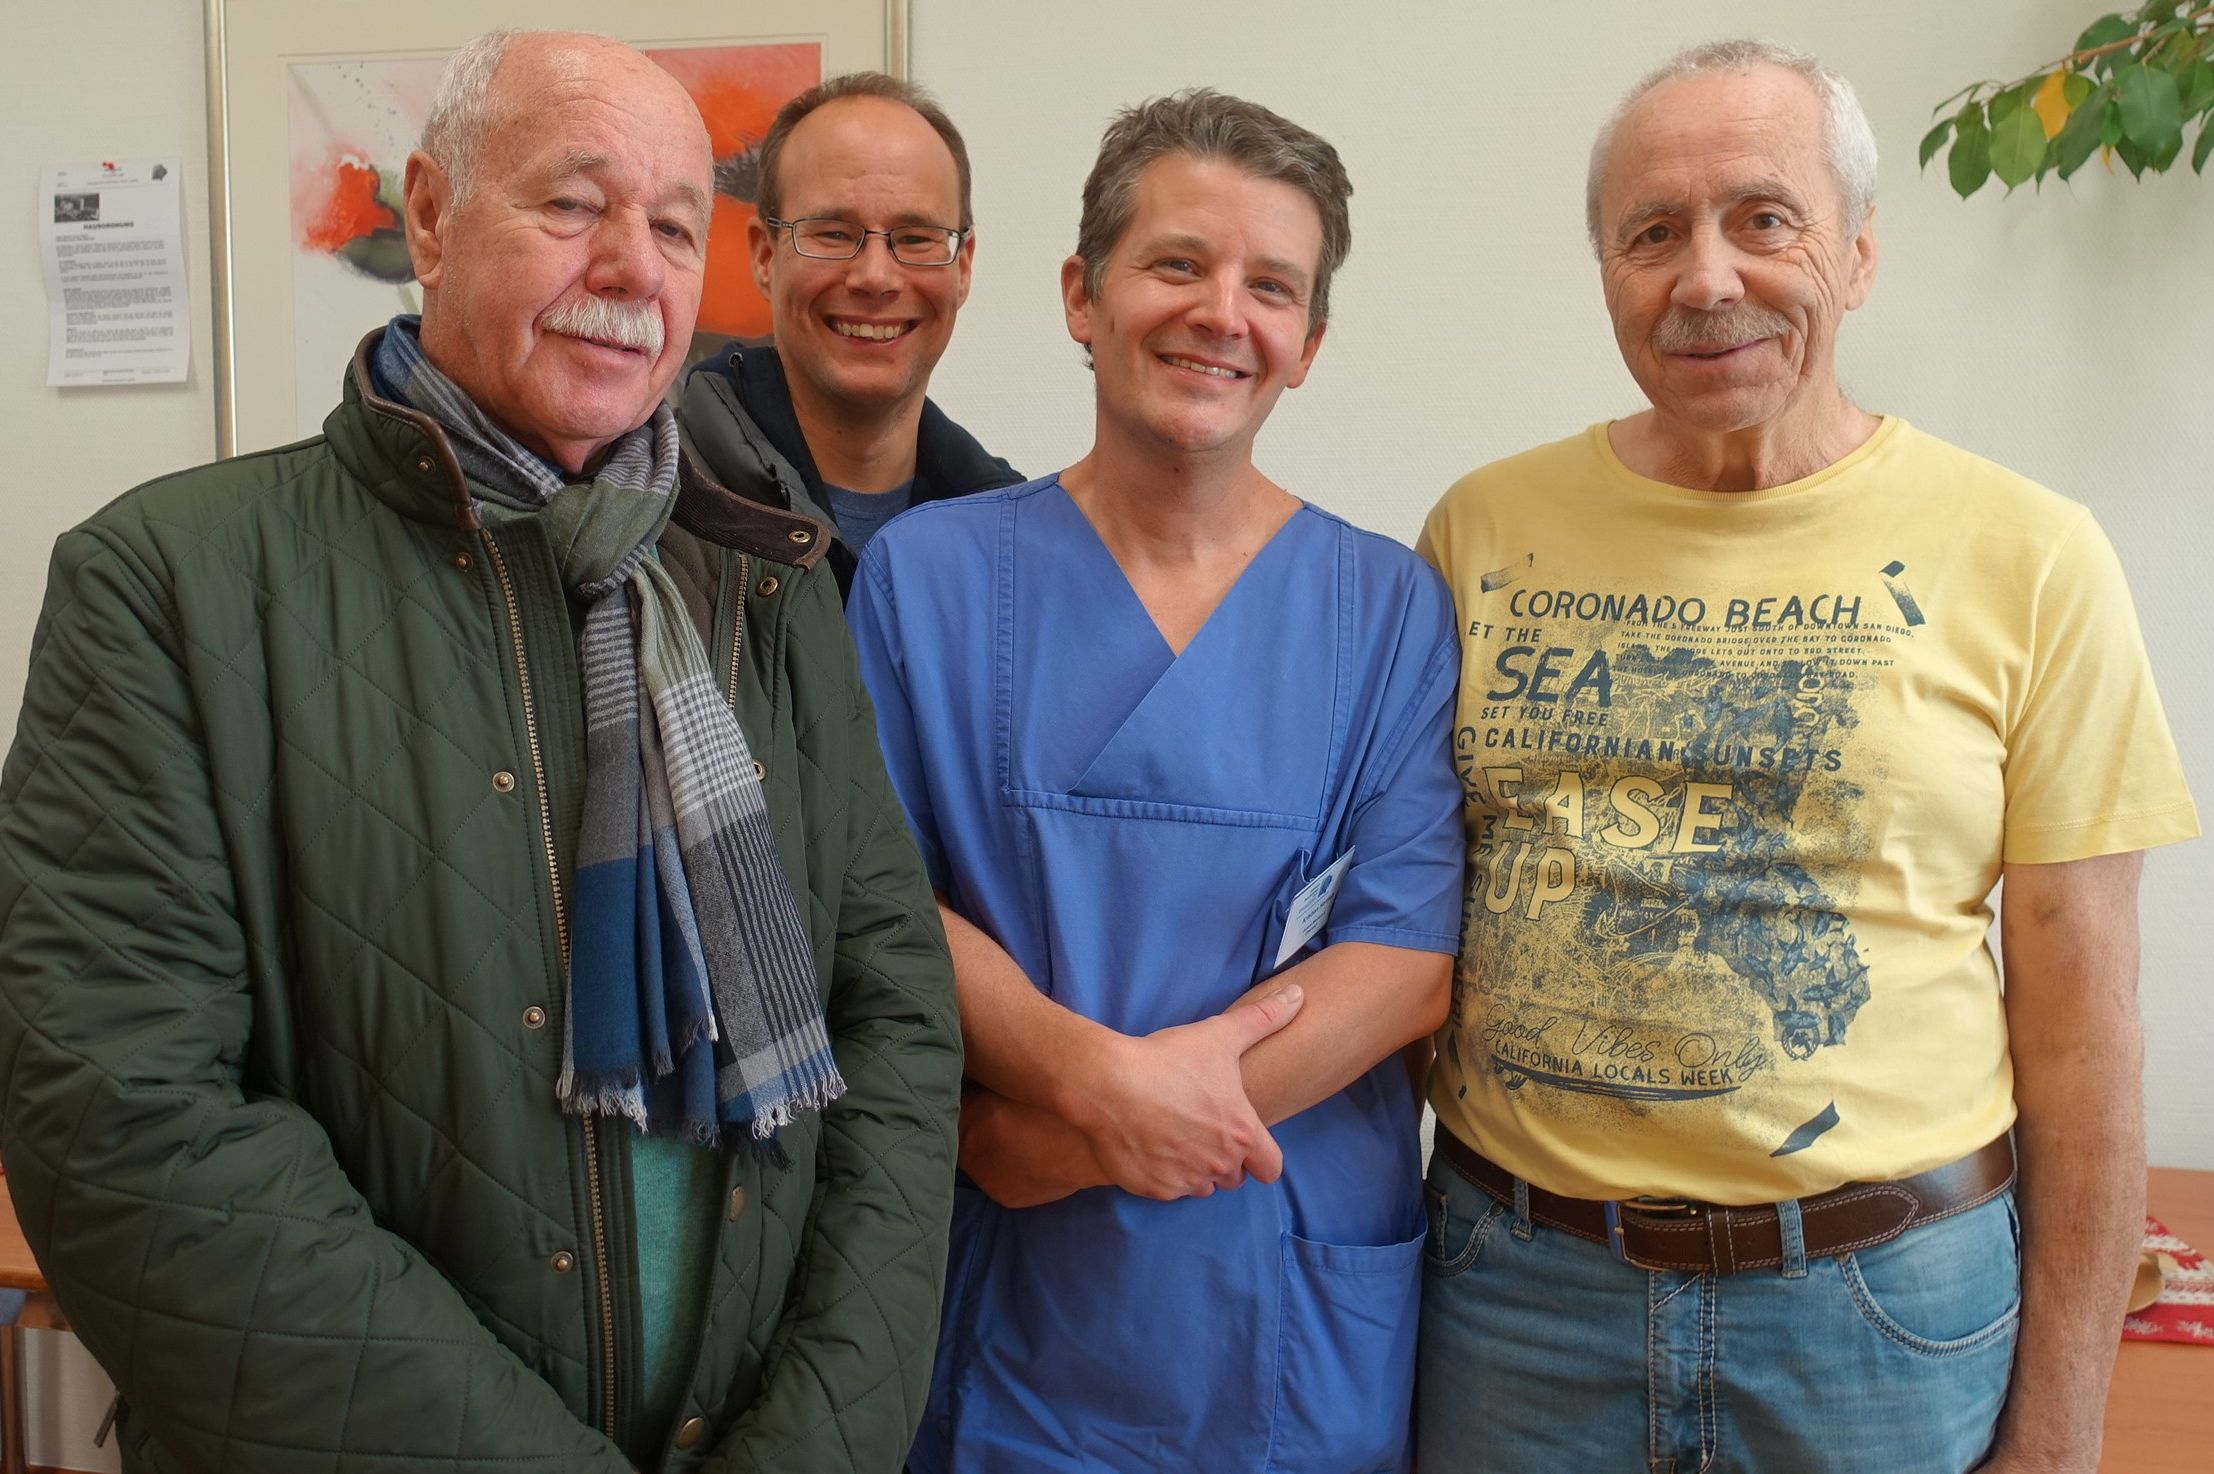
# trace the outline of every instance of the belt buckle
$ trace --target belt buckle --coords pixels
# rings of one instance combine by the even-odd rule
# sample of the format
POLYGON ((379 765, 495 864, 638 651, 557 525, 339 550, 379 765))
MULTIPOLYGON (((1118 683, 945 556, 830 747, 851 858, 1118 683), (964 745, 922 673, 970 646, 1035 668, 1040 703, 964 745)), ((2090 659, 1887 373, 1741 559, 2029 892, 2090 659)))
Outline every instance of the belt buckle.
POLYGON ((1650 1216, 1673 1216, 1696 1217, 1702 1205, 1680 1198, 1665 1199, 1645 1198, 1628 1200, 1603 1200, 1601 1204, 1607 1235, 1607 1245, 1612 1255, 1625 1264, 1649 1272, 1666 1272, 1667 1266, 1648 1264, 1628 1254, 1622 1216, 1624 1210, 1650 1216))

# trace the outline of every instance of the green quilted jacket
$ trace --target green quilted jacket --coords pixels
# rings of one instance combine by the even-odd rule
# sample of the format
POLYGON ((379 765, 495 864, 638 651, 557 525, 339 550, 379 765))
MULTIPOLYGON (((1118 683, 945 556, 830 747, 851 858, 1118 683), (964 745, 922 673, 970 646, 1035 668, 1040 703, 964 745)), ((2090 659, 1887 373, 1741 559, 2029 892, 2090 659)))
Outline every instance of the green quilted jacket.
POLYGON ((574 636, 553 553, 534 519, 474 507, 448 443, 420 414, 373 396, 362 356, 320 439, 171 476, 129 493, 58 543, 14 746, 0 781, 0 1154, 24 1229, 72 1326, 117 1383, 126 1470, 898 1471, 924 1402, 942 1288, 961 1059, 949 967, 931 895, 882 765, 817 524, 736 498, 691 468, 660 555, 677 579, 761 763, 781 856, 806 914, 845 1097, 780 1134, 786 1165, 729 1153, 697 1364, 666 1441, 633 1427, 640 1352, 628 1124, 582 1125, 554 1105, 564 1020, 564 893, 582 804, 584 741, 574 636))

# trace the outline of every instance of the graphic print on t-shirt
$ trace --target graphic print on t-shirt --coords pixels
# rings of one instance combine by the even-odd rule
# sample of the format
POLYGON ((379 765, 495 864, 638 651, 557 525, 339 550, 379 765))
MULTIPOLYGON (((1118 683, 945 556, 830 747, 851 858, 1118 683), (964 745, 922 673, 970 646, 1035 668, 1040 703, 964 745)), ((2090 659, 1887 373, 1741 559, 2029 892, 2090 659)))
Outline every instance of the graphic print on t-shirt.
MULTIPOLYGON (((1843 589, 1565 588, 1548 579, 1542 551, 1483 576, 1464 631, 1472 719, 1457 730, 1454 748, 1472 823, 1460 1014, 1446 1046, 1464 1071, 1491 1070, 1529 1106, 1557 1114, 1636 1113, 1732 1094, 1846 1039, 1857 1012, 1870 1000, 1869 956, 1847 920, 1871 841, 1861 822, 1864 793, 1885 780, 1884 761, 1862 735, 1863 712, 1898 640, 1927 617, 1903 592, 1911 571, 1894 563, 1843 589)), ((1834 1109, 1802 1122, 1798 1113, 1771 1122, 1777 1152, 1800 1150, 1836 1120, 1834 1109)))

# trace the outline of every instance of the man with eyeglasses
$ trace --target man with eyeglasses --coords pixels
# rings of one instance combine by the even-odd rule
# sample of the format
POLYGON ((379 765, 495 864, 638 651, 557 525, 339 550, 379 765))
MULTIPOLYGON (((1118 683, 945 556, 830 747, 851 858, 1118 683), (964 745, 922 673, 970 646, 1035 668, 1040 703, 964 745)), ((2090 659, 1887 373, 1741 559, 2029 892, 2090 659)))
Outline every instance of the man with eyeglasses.
POLYGON ((693 372, 679 410, 689 448, 725 485, 745 496, 814 517, 836 529, 829 559, 842 589, 849 589, 856 559, 876 530, 909 505, 1018 483, 1023 479, 925 398, 930 374, 946 348, 969 286, 974 244, 969 160, 959 131, 923 90, 878 72, 836 77, 792 99, 779 112, 760 147, 757 218, 748 225, 755 277, 772 310, 774 345, 742 346, 693 372))

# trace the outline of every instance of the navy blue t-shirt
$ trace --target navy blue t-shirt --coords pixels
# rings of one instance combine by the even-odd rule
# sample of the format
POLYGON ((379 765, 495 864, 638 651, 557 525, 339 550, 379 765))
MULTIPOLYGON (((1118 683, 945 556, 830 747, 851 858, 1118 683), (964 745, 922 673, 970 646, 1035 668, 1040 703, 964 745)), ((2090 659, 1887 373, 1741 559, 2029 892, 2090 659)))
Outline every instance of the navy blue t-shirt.
POLYGON ((884 492, 860 492, 825 483, 823 489, 840 534, 858 558, 869 542, 884 525, 912 504, 914 482, 911 478, 899 486, 884 492))

